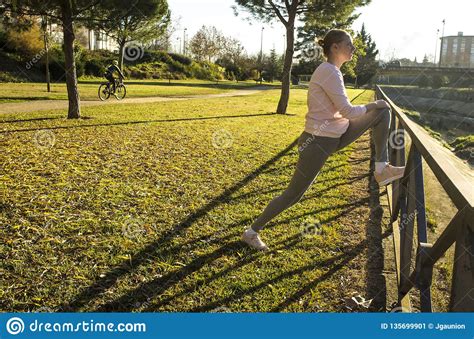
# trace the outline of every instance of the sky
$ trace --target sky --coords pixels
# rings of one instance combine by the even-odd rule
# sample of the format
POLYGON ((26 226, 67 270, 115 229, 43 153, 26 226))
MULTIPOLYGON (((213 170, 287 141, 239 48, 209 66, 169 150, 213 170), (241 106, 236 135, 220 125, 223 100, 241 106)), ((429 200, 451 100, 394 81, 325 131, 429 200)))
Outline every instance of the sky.
MULTIPOLYGON (((474 22, 472 18, 474 11, 474 0, 396 0, 373 0, 369 5, 358 9, 356 12, 361 14, 352 27, 355 31, 359 31, 363 23, 377 45, 382 60, 388 60, 392 58, 408 58, 412 60, 416 57, 420 62, 426 54, 431 61, 434 56, 437 39, 437 28, 441 37, 443 26, 442 22, 445 18, 444 36, 455 35, 462 31, 466 35, 474 35, 474 22)), ((203 25, 214 26, 226 35, 239 39, 250 54, 259 53, 261 42, 261 30, 264 26, 263 37, 263 49, 266 54, 273 48, 282 53, 285 47, 284 42, 284 36, 285 32, 283 24, 277 21, 269 25, 254 20, 250 23, 244 19, 246 15, 235 16, 231 6, 235 5, 235 0, 168 0, 176 28, 173 38, 175 51, 179 49, 183 39, 184 28, 187 28, 186 39, 189 40, 203 25)), ((437 55, 439 56, 439 42, 437 55)))

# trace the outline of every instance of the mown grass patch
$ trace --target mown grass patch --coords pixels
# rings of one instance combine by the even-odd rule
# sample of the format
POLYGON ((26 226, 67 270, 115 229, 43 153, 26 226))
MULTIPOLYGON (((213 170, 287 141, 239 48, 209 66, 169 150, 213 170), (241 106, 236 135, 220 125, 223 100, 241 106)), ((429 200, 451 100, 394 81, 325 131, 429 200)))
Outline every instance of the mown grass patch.
MULTIPOLYGON (((0 122, 1 164, 0 193, 0 308, 4 311, 23 311, 44 308, 59 311, 95 310, 138 311, 292 311, 337 310, 330 294, 339 288, 339 281, 332 279, 331 270, 340 263, 344 254, 344 241, 339 232, 343 226, 340 217, 347 208, 348 195, 356 194, 346 182, 352 168, 347 161, 352 151, 351 146, 333 155, 299 204, 287 210, 268 224, 262 235, 274 251, 266 254, 257 253, 239 243, 241 231, 256 218, 268 202, 286 188, 294 171, 297 158, 296 140, 303 129, 306 110, 306 90, 293 90, 289 110, 294 116, 273 115, 280 92, 276 90, 249 96, 134 105, 87 107, 83 109, 84 120, 63 120, 64 112, 56 111, 9 115, 0 122), (303 229, 309 222, 322 224, 323 235, 304 235, 303 229)), ((370 100, 374 93, 367 91, 357 98, 357 104, 370 100)), ((362 92, 349 90, 352 97, 362 92)))

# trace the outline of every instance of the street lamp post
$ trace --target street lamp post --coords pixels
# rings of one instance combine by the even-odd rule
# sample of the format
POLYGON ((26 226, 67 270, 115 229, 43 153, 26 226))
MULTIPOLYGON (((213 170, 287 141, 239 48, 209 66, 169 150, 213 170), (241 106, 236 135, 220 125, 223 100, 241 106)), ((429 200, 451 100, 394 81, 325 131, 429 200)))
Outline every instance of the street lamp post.
POLYGON ((437 50, 437 45, 439 37, 439 29, 437 29, 436 38, 435 51, 433 63, 435 66, 436 67, 437 50))
POLYGON ((184 28, 183 39, 183 55, 186 55, 186 34, 187 28, 184 28))
POLYGON ((262 27, 261 32, 261 43, 260 60, 260 84, 262 84, 262 80, 263 64, 263 35, 264 27, 262 27))
POLYGON ((442 33, 440 47, 440 56, 438 66, 441 67, 442 53, 443 46, 444 42, 444 34, 445 24, 445 20, 444 18, 442 22, 443 24, 442 33))

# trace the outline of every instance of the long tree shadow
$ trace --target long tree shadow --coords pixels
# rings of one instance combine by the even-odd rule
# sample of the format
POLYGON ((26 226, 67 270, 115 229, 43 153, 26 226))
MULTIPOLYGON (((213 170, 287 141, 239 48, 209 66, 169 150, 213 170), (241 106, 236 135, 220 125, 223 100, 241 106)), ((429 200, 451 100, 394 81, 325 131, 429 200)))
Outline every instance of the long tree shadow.
MULTIPOLYGON (((195 259, 190 263, 177 271, 172 272, 160 278, 140 285, 117 299, 100 306, 95 311, 101 312, 116 311, 129 311, 133 310, 134 304, 146 302, 150 297, 163 294, 168 289, 193 273, 198 271, 204 266, 224 255, 243 247, 240 243, 235 242, 225 245, 211 253, 202 256, 195 259)), ((290 248, 301 240, 300 233, 274 244, 272 252, 275 254, 280 250, 290 248)), ((233 270, 248 264, 257 258, 258 254, 243 260, 239 260, 239 263, 224 271, 214 275, 206 281, 209 282, 233 270)), ((345 210, 337 215, 321 221, 325 224, 333 220, 336 220, 349 212, 356 207, 345 210)), ((171 296, 157 304, 153 307, 161 306, 186 292, 183 292, 178 295, 171 296)), ((232 236, 227 236, 218 240, 223 242, 232 236)), ((347 204, 346 206, 350 206, 353 204, 347 204)), ((359 202, 354 205, 358 206, 359 202)))
MULTIPOLYGON (((207 284, 227 274, 236 269, 241 268, 251 263, 259 257, 258 253, 245 258, 239 258, 238 263, 218 273, 209 278, 204 282, 207 284)), ((300 234, 298 234, 272 244, 272 249, 269 254, 277 254, 278 251, 290 248, 300 242, 302 238, 300 234)), ((146 310, 144 311, 152 311, 159 307, 167 304, 173 300, 194 290, 194 287, 190 287, 177 294, 168 297, 155 303, 146 310)), ((134 291, 133 296, 129 299, 134 300, 138 299, 145 302, 145 294, 141 291, 134 291)), ((322 222, 326 223, 333 219, 337 219, 347 213, 342 212, 339 214, 322 222)), ((217 240, 223 242, 229 236, 217 240)), ((215 306, 223 306, 214 304, 209 307, 212 308, 215 306)), ((310 266, 314 268, 314 264, 310 266)), ((196 266, 193 270, 196 271, 196 266)), ((344 249, 343 252, 347 252, 344 249)))
MULTIPOLYGON (((293 303, 298 301, 302 297, 308 293, 321 282, 327 279, 350 262, 352 260, 366 248, 368 244, 368 240, 365 240, 355 247, 355 249, 347 254, 344 259, 332 267, 329 271, 325 273, 320 277, 316 279, 299 290, 293 294, 271 310, 270 312, 281 312, 286 308, 293 303)), ((387 230, 382 236, 382 240, 383 239, 391 235, 391 230, 387 230)))
POLYGON ((13 123, 24 122, 39 121, 52 120, 65 119, 62 117, 45 117, 43 118, 38 118, 26 119, 8 120, 4 120, 0 121, 0 124, 13 123))
MULTIPOLYGON (((185 277, 199 270, 206 264, 213 260, 217 259, 220 255, 216 256, 217 251, 209 255, 207 255, 202 258, 198 258, 178 272, 173 273, 156 281, 149 282, 129 292, 118 300, 109 303, 99 308, 98 311, 118 310, 123 311, 131 311, 130 307, 135 303, 142 303, 152 296, 159 295, 185 277)), ((286 223, 292 220, 301 218, 307 215, 334 209, 341 209, 342 211, 336 215, 320 221, 324 224, 337 220, 358 207, 365 205, 369 202, 369 196, 349 203, 323 208, 278 222, 270 222, 266 228, 271 228, 281 224, 286 223)), ((239 263, 219 273, 215 274, 205 282, 208 283, 228 273, 232 270, 242 267, 252 262, 258 256, 254 256, 244 260, 240 258, 239 263)), ((285 239, 284 243, 277 243, 272 245, 275 251, 282 249, 291 247, 301 240, 298 235, 285 239)), ((150 310, 165 305, 174 299, 191 291, 191 289, 178 293, 150 306, 150 310)), ((348 184, 355 181, 361 180, 370 174, 359 175, 342 184, 348 184)), ((217 240, 223 241, 229 238, 229 236, 217 240)))
MULTIPOLYGON (((37 128, 22 129, 1 131, 0 133, 27 132, 47 129, 51 130, 68 129, 87 128, 92 127, 115 126, 125 125, 146 124, 150 123, 171 122, 189 121, 200 120, 208 120, 215 119, 232 118, 257 117, 263 116, 276 115, 276 113, 261 113, 259 114, 236 115, 224 116, 214 116, 208 117, 190 118, 168 119, 147 120, 135 121, 129 121, 113 123, 94 124, 90 124, 74 126, 60 126, 37 128)), ((89 119, 86 116, 85 119, 89 119)))
MULTIPOLYGON (((219 307, 227 305, 231 302, 244 296, 245 295, 251 295, 264 288, 268 288, 269 285, 275 284, 287 278, 289 278, 295 275, 299 275, 305 272, 313 270, 319 267, 326 267, 333 264, 338 261, 349 255, 347 254, 351 252, 355 252, 357 256, 357 252, 353 249, 349 252, 345 248, 344 252, 348 252, 331 258, 323 261, 317 264, 310 264, 284 273, 278 276, 271 279, 265 281, 261 283, 243 291, 239 291, 239 294, 235 294, 212 302, 204 305, 198 306, 188 311, 191 312, 207 312, 219 307)), ((364 246, 359 245, 360 249, 361 252, 364 246)), ((158 306, 155 303, 153 306, 154 307, 158 306)))
MULTIPOLYGON (((227 305, 231 302, 245 295, 249 295, 269 286, 269 284, 275 284, 284 279, 289 278, 294 275, 298 275, 308 271, 313 270, 319 267, 326 267, 329 265, 333 265, 330 270, 317 279, 300 290, 268 312, 277 312, 281 311, 307 293, 319 283, 325 280, 342 268, 349 262, 359 255, 367 246, 367 240, 364 240, 355 246, 342 248, 339 250, 343 253, 323 261, 317 264, 310 264, 282 274, 259 284, 248 289, 235 294, 210 303, 193 308, 188 312, 206 312, 227 305)), ((232 270, 239 268, 248 264, 258 257, 254 256, 240 262, 232 267, 227 269, 208 279, 205 283, 209 283, 220 276, 223 276, 232 270)), ((165 304, 179 295, 176 295, 149 306, 145 311, 153 311, 158 307, 165 304)), ((275 253, 281 248, 287 248, 299 240, 292 239, 289 243, 288 239, 279 247, 275 247, 275 253)), ((181 296, 193 290, 189 289, 180 293, 181 296)), ((386 237, 390 235, 390 231, 387 231, 382 237, 386 237)), ((299 236, 295 236, 291 238, 299 238, 299 236)))
POLYGON ((125 260, 120 264, 110 270, 102 279, 98 280, 78 294, 69 302, 62 305, 60 308, 66 311, 74 311, 85 305, 96 296, 113 286, 121 276, 125 275, 135 270, 140 266, 146 263, 149 258, 160 253, 167 243, 174 237, 184 230, 190 227, 194 222, 203 217, 212 210, 218 206, 230 196, 249 183, 264 170, 268 168, 274 163, 291 150, 298 143, 298 137, 287 147, 247 176, 243 179, 224 191, 224 192, 196 211, 192 213, 182 221, 163 234, 160 238, 146 246, 138 252, 133 255, 130 260, 125 260), (129 265, 133 261, 133 268, 129 265))

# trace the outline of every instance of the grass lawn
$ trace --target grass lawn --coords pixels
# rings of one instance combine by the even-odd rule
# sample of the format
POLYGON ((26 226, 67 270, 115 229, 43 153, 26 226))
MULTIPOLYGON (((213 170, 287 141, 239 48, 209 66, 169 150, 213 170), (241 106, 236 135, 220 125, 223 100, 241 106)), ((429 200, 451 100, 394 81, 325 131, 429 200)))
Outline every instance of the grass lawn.
MULTIPOLYGON (((310 311, 341 311, 337 296, 351 294, 332 271, 346 269, 343 259, 347 251, 347 241, 341 220, 348 208, 350 198, 360 194, 346 181, 354 174, 350 159, 354 145, 331 157, 318 178, 299 203, 270 222, 262 235, 273 251, 266 254, 256 252, 240 244, 239 237, 243 229, 255 219, 270 200, 285 189, 291 178, 297 158, 296 140, 303 129, 306 106, 306 90, 292 90, 289 112, 297 116, 281 116, 273 114, 279 95, 278 89, 249 96, 173 102, 83 108, 84 120, 66 121, 62 110, 0 116, 1 173, 0 177, 0 311, 50 310, 55 311, 310 311), (318 223, 322 225, 323 235, 313 235, 309 226, 318 223)), ((374 93, 366 90, 355 102, 363 103, 372 99, 374 93)), ((347 90, 353 98, 363 91, 347 90)), ((182 91, 197 88, 184 86, 182 91)))
MULTIPOLYGON (((233 90, 252 87, 256 85, 255 81, 238 82, 222 81, 218 83, 198 80, 172 80, 170 85, 167 80, 125 80, 129 97, 144 97, 161 96, 168 97, 209 94, 215 94, 233 90)), ((0 83, 0 103, 24 101, 29 100, 48 100, 67 99, 66 83, 52 83, 52 92, 48 93, 46 90, 46 84, 42 83, 0 83)), ((98 90, 99 84, 106 81, 105 79, 97 79, 93 80, 83 80, 79 82, 79 88, 81 100, 98 100, 98 90)))

